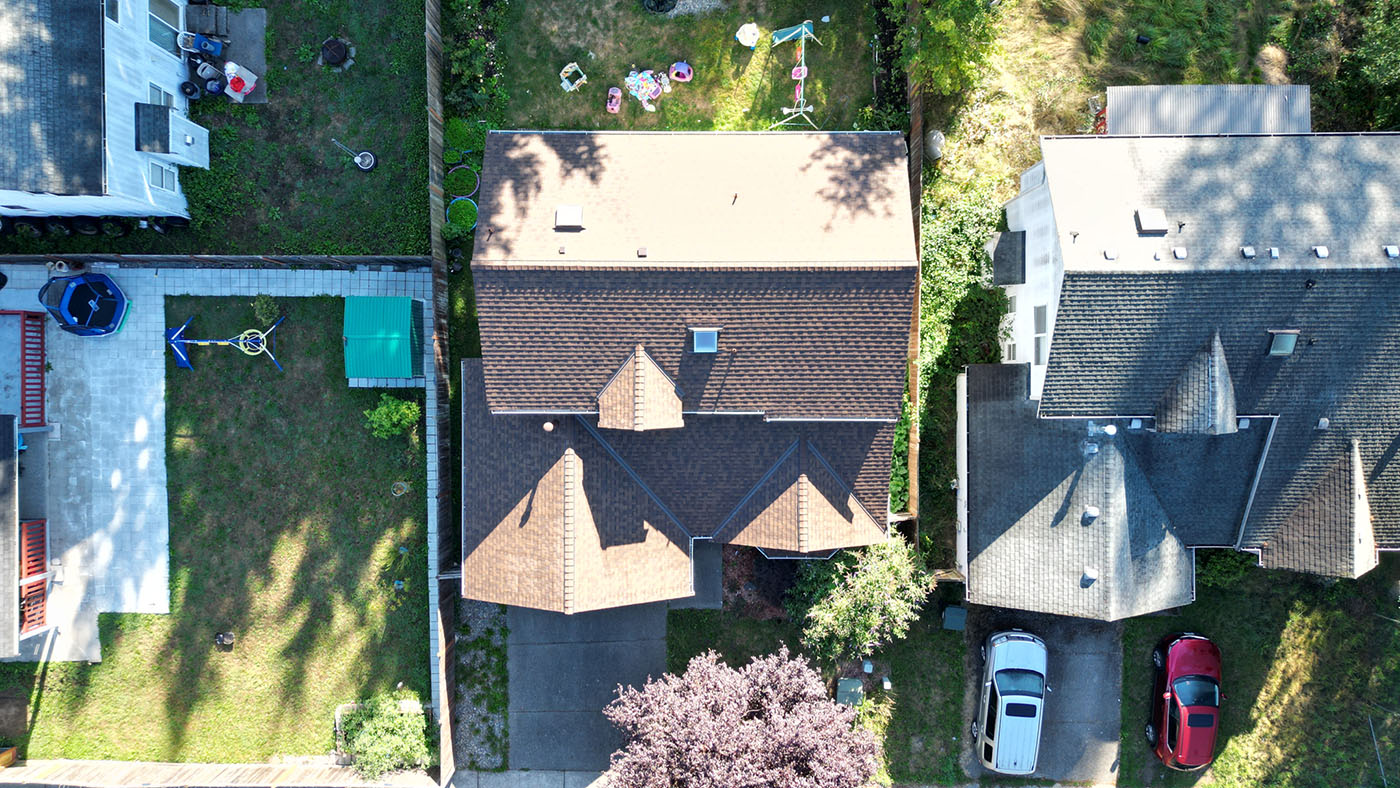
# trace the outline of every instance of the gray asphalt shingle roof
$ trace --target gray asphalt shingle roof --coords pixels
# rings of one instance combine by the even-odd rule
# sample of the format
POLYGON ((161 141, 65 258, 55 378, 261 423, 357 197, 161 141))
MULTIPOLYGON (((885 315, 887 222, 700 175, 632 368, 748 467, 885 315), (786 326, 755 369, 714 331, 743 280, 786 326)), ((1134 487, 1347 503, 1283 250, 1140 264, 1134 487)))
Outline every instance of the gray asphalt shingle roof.
POLYGON ((1027 400, 1029 366, 1024 364, 972 365, 967 370, 968 412, 968 597, 971 602, 1106 620, 1114 620, 1190 603, 1194 592, 1193 555, 1174 528, 1125 433, 1090 435, 1086 421, 1036 419, 1035 403, 1027 400), (1098 451, 1085 451, 1090 442, 1098 451))
POLYGON ((1310 89, 1308 85, 1143 85, 1139 86, 1110 86, 1107 90, 1107 133, 1113 135, 1271 133, 1307 133, 1312 131, 1310 113, 1310 89))
MULTIPOLYGON (((1239 416, 1278 416, 1244 534, 1245 547, 1263 547, 1305 503, 1324 478, 1358 441, 1377 542, 1383 548, 1400 548, 1400 463, 1394 462, 1400 439, 1400 375, 1395 374, 1394 359, 1400 358, 1400 270, 1350 270, 1319 265, 1312 270, 1237 272, 1123 273, 1068 272, 1064 280, 1040 409, 1041 416, 1059 416, 1150 413, 1188 360, 1218 330, 1227 361, 1239 416), (1298 344, 1289 356, 1270 356, 1271 330, 1298 330, 1298 344)), ((1337 531, 1323 529, 1335 536, 1338 566, 1351 564, 1351 544, 1337 531)), ((1255 419, 1255 428, 1269 428, 1269 419, 1255 419)))
POLYGON ((0 188, 65 195, 103 193, 103 4, 89 0, 17 0, 8 4, 0 29, 0 188))

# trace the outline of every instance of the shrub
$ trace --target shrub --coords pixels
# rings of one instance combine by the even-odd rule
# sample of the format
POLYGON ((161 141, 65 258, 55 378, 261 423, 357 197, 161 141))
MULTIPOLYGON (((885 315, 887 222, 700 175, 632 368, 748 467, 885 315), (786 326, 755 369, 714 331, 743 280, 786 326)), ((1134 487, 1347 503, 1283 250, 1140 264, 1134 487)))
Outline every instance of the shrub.
POLYGON ((253 312, 260 328, 268 326, 275 322, 281 314, 281 310, 278 304, 269 294, 258 294, 252 302, 253 312))
POLYGON ((1228 588, 1237 584, 1250 570, 1258 565, 1257 559, 1251 554, 1228 549, 1209 549, 1198 551, 1196 566, 1197 581, 1203 585, 1215 588, 1228 588))
POLYGON ((1364 31, 1361 44, 1355 54, 1361 73, 1374 89, 1376 94, 1374 105, 1379 128, 1393 128, 1400 124, 1400 0, 1375 0, 1364 20, 1364 31))
POLYGON ((786 602, 790 614, 803 625, 803 643, 808 652, 828 663, 867 656, 880 647, 905 636, 933 587, 933 582, 912 547, 896 533, 884 542, 856 550, 852 549, 829 561, 814 561, 804 564, 786 602))
POLYGON ((354 769, 366 778, 373 779, 392 771, 427 767, 432 760, 427 737, 427 723, 424 714, 401 713, 397 697, 383 695, 370 699, 346 715, 342 720, 346 751, 352 756, 354 769))
POLYGON ((417 402, 398 399, 388 394, 382 394, 379 405, 372 409, 363 412, 367 419, 366 426, 376 438, 389 438, 403 433, 416 425, 421 415, 421 407, 417 402))
POLYGON ((889 498, 891 512, 906 512, 909 507, 909 494, 908 441, 911 417, 910 403, 906 392, 903 400, 901 416, 896 426, 893 440, 889 498))
POLYGON ((626 688, 603 712, 626 735, 626 746, 614 755, 605 781, 613 788, 651 788, 655 786, 828 786, 832 788, 857 788, 868 783, 879 763, 879 746, 870 731, 855 724, 855 711, 829 699, 820 676, 806 661, 790 658, 785 646, 776 654, 757 658, 738 671, 723 664, 714 650, 691 659, 685 673, 648 681, 642 689, 626 688))
POLYGON ((507 93, 502 78, 504 64, 496 40, 496 33, 504 20, 506 3, 498 0, 448 0, 443 7, 444 49, 443 101, 448 112, 455 116, 478 116, 482 110, 494 107, 502 110, 507 93))

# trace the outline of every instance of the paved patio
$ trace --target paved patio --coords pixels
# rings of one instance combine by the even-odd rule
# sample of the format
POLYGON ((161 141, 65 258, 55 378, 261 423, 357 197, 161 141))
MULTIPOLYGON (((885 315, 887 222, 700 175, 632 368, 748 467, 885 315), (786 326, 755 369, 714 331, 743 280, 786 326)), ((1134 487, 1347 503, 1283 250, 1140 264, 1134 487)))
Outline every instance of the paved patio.
MULTIPOLYGON (((165 457, 165 295, 248 296, 264 293, 280 297, 371 295, 410 296, 432 304, 430 271, 207 269, 126 268, 98 263, 92 268, 112 276, 131 301, 130 316, 121 332, 104 338, 77 338, 47 322, 46 341, 51 370, 48 375, 49 467, 50 554, 62 564, 50 591, 48 617, 56 629, 21 642, 21 660, 101 660, 96 619, 101 612, 169 613, 169 547, 165 457)), ((35 295, 49 274, 42 265, 0 265, 11 281, 0 293, 0 309, 41 309, 35 295)), ((437 451, 432 355, 431 307, 423 310, 428 455, 437 451)), ((429 567, 436 567, 436 508, 428 506, 429 567)), ((431 503, 437 496, 436 463, 429 463, 426 495, 431 503)), ((430 582, 430 608, 436 608, 436 582, 430 582)), ((436 633, 433 629, 431 648, 436 652, 436 633)), ((436 707, 437 675, 432 682, 436 707)))

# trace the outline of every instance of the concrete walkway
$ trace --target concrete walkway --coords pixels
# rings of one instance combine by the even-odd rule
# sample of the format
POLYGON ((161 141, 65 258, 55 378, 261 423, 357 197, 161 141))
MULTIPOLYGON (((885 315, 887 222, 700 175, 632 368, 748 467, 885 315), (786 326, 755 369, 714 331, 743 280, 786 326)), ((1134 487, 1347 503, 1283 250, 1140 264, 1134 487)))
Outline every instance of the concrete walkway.
POLYGON ((615 697, 618 685, 642 686, 648 677, 660 677, 665 671, 666 603, 662 602, 566 616, 562 614, 512 607, 508 609, 509 733, 509 764, 516 769, 600 771, 607 768, 610 755, 622 745, 621 735, 604 717, 601 710, 615 697))
MULTIPOLYGON (((51 585, 47 616, 57 629, 21 642, 21 660, 101 660, 96 620, 100 612, 169 613, 169 541, 165 457, 165 328, 190 316, 165 316, 164 299, 166 295, 251 296, 264 293, 278 297, 371 295, 411 297, 424 300, 424 342, 428 455, 437 452, 436 398, 432 360, 431 275, 428 269, 406 272, 371 270, 213 269, 129 267, 98 263, 91 268, 113 277, 132 303, 124 329, 109 337, 81 338, 62 331, 48 320, 45 340, 52 370, 47 377, 48 421, 55 426, 49 442, 49 492, 51 556, 61 561, 61 577, 51 585)), ((0 309, 41 310, 36 293, 50 275, 42 265, 0 265, 10 282, 0 293, 0 309)), ((428 462, 427 477, 429 568, 437 564, 436 510, 437 464, 428 462)), ((437 607, 437 582, 429 582, 431 610, 437 607)), ((436 662, 432 667, 433 706, 437 706, 436 662)), ((436 630, 430 626, 431 653, 437 653, 436 630)))
POLYGON ((452 778, 449 784, 453 788, 606 788, 600 772, 576 771, 539 770, 526 771, 481 772, 459 770, 452 778))

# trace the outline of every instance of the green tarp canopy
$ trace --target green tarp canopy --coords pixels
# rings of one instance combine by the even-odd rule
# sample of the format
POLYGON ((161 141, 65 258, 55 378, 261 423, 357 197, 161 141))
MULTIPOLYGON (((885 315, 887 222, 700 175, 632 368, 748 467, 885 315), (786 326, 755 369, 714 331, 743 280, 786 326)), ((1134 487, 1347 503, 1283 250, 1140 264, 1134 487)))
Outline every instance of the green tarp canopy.
POLYGON ((409 297, 346 297, 343 330, 344 361, 347 378, 414 378, 422 375, 422 303, 409 297))

